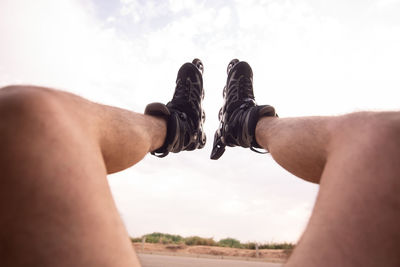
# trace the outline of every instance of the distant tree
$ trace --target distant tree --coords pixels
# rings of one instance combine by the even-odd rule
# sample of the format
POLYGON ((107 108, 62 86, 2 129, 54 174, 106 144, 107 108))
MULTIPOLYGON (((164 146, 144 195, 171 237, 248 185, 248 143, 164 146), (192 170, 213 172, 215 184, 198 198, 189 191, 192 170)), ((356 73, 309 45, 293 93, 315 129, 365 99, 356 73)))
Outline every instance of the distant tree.
POLYGON ((218 243, 219 246, 226 247, 237 248, 241 248, 242 246, 239 240, 237 240, 233 238, 224 238, 226 239, 221 239, 218 243))
POLYGON ((212 239, 214 238, 203 238, 196 236, 191 236, 193 237, 188 237, 184 239, 185 244, 189 246, 203 245, 204 246, 215 246, 218 244, 212 239))
POLYGON ((176 244, 184 242, 182 237, 178 235, 174 235, 156 232, 154 233, 145 235, 146 241, 146 242, 151 243, 160 243, 167 244, 174 243, 176 244))

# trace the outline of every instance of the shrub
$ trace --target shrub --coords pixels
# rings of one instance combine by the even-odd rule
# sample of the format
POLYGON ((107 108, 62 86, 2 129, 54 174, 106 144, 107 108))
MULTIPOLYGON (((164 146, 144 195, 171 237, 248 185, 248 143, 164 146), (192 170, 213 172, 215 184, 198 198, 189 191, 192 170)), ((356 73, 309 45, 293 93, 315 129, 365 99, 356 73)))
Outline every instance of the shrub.
POLYGON ((242 248, 247 249, 255 250, 256 248, 256 243, 252 242, 247 243, 243 244, 242 243, 242 248))
POLYGON ((142 242, 142 238, 134 238, 132 237, 130 238, 132 243, 138 242, 142 242))
POLYGON ((146 242, 151 243, 161 243, 166 244, 175 243, 175 244, 184 242, 183 241, 183 239, 181 236, 177 235, 173 235, 155 232, 155 233, 145 235, 144 237, 146 238, 146 242))
POLYGON ((226 239, 221 239, 218 243, 219 246, 226 247, 237 248, 241 248, 242 246, 242 244, 237 240, 233 238, 224 238, 226 239))
POLYGON ((293 249, 295 245, 291 243, 283 242, 285 243, 271 243, 263 244, 258 247, 261 249, 280 249, 289 250, 293 249))
POLYGON ((188 237, 184 239, 185 244, 189 246, 199 245, 210 246, 215 246, 218 244, 212 239, 214 238, 203 238, 196 236, 191 236, 193 237, 188 237))
MULTIPOLYGON (((150 243, 175 244, 179 245, 184 244, 190 246, 200 245, 207 246, 219 246, 223 247, 240 248, 256 250, 256 243, 252 242, 244 243, 240 243, 240 241, 233 238, 229 238, 221 239, 218 243, 212 238, 204 238, 197 236, 193 236, 185 238, 179 235, 174 235, 156 232, 149 234, 147 234, 142 237, 135 238, 131 237, 131 242, 142 242, 142 238, 145 237, 145 242, 150 243)), ((280 249, 285 250, 285 253, 291 253, 295 246, 294 244, 285 242, 283 243, 274 243, 270 242, 270 243, 259 244, 259 249, 280 249)))

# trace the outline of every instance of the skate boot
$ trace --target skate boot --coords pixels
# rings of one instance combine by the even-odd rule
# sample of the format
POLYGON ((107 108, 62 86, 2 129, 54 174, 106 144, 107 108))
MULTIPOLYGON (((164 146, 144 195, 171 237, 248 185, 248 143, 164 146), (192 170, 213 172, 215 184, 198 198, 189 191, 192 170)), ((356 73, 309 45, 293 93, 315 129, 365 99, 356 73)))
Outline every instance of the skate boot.
POLYGON ((219 113, 220 126, 215 134, 213 148, 211 155, 211 159, 217 160, 223 155, 226 146, 239 146, 250 149, 256 152, 263 153, 255 149, 262 147, 256 142, 255 135, 255 130, 257 122, 261 117, 268 116, 277 116, 273 107, 268 105, 257 105, 255 101, 253 90, 253 75, 252 70, 248 63, 234 59, 229 64, 227 68, 228 77, 226 85, 223 91, 224 103, 219 113))
POLYGON ((184 150, 193 150, 203 148, 206 142, 206 136, 203 130, 203 126, 205 119, 205 114, 202 108, 202 101, 204 97, 202 73, 203 73, 203 64, 199 59, 195 59, 190 63, 186 63, 179 69, 177 77, 175 91, 172 100, 166 104, 160 103, 152 103, 148 105, 145 110, 145 114, 164 117, 167 122, 167 132, 166 139, 162 147, 156 150, 151 152, 151 154, 160 157, 165 157, 170 152, 177 153, 184 150))

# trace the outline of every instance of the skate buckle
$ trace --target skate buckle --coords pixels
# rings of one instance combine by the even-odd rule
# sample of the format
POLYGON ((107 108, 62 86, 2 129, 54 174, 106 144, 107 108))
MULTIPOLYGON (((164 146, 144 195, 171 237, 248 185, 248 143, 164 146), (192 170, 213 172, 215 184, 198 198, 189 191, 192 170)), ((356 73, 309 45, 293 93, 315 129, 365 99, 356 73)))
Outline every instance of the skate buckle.
POLYGON ((213 147, 212 152, 210 158, 214 160, 217 160, 224 154, 226 145, 224 144, 222 140, 222 135, 220 134, 220 130, 215 133, 213 147))

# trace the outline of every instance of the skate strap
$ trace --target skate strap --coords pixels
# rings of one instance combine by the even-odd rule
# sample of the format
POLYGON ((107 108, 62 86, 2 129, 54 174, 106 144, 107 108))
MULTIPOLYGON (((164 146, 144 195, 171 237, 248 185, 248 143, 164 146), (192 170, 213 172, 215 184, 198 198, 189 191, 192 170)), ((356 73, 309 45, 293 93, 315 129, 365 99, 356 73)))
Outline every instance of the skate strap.
POLYGON ((224 154, 226 145, 222 142, 222 137, 218 130, 215 134, 214 139, 213 147, 210 158, 213 160, 217 160, 224 154))

